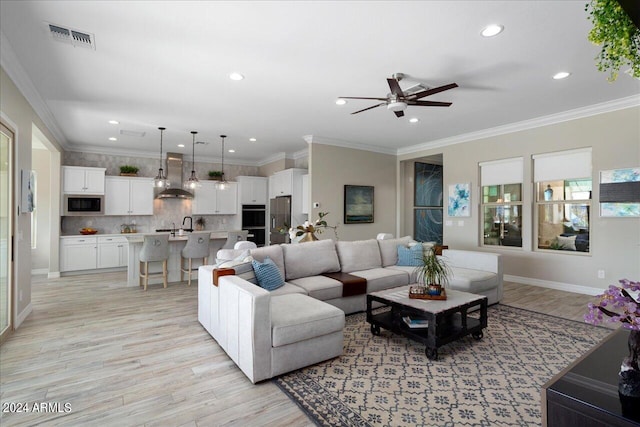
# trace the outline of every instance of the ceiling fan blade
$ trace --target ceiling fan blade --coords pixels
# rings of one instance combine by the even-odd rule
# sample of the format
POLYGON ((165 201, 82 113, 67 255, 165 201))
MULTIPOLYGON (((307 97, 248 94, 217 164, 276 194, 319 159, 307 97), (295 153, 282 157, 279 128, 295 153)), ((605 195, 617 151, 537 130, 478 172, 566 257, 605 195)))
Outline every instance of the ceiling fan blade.
POLYGON ((426 106, 443 107, 448 107, 453 104, 450 102, 425 101, 408 101, 408 105, 426 106))
POLYGON ((391 92, 399 97, 403 97, 404 95, 403 91, 402 90, 399 85, 398 80, 394 79, 387 78, 387 81, 390 88, 391 92))
POLYGON ((451 89, 458 87, 457 83, 452 83, 450 84, 430 89, 410 95, 406 98, 411 100, 415 100, 431 95, 451 89))
POLYGON ((404 116, 404 112, 402 111, 396 111, 394 112, 397 117, 399 118, 404 116))
POLYGON ((369 110, 383 105, 386 105, 386 102, 382 102, 384 103, 377 104, 375 105, 361 110, 351 113, 352 115, 355 114, 369 110))
POLYGON ((337 97, 340 99, 357 99, 372 100, 376 100, 385 101, 388 99, 386 98, 365 97, 337 97))

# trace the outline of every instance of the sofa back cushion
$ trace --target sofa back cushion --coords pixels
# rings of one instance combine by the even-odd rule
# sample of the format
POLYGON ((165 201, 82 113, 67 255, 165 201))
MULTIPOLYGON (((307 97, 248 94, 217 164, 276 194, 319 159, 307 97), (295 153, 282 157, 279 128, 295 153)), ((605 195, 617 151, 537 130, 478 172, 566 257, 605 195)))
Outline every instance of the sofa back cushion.
POLYGON ((250 250, 250 253, 254 260, 256 260, 260 262, 264 261, 266 257, 269 257, 278 268, 283 278, 285 277, 285 269, 283 253, 281 245, 273 245, 269 246, 266 246, 250 250))
POLYGON ((330 272, 336 272, 340 270, 340 264, 333 239, 293 244, 284 244, 282 247, 286 269, 286 280, 292 280, 304 277, 314 276, 330 272))
POLYGON ((382 263, 378 242, 374 239, 369 240, 353 241, 349 242, 345 241, 339 241, 335 243, 341 267, 341 271, 347 273, 381 267, 382 263))
POLYGON ((382 240, 377 240, 381 256, 382 267, 385 267, 397 264, 398 256, 398 251, 397 249, 398 245, 408 246, 408 244, 414 240, 410 236, 406 236, 401 238, 386 239, 382 240))

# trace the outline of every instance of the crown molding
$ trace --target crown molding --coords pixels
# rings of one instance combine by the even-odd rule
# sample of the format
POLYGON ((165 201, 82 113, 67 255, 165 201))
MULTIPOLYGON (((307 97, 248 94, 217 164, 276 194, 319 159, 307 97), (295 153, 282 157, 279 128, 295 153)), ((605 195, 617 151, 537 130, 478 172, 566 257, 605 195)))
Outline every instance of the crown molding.
POLYGON ((329 145, 341 147, 378 153, 383 154, 394 155, 398 154, 396 149, 377 146, 373 146, 365 144, 341 140, 333 138, 311 135, 306 135, 302 138, 309 144, 315 144, 329 145))
POLYGON ((308 149, 306 148, 295 152, 291 155, 294 160, 297 160, 303 158, 308 157, 308 149))
POLYGON ((397 150, 397 155, 411 154, 426 150, 448 146, 462 143, 531 129, 565 122, 624 109, 640 106, 640 96, 635 95, 627 97, 592 105, 523 121, 500 126, 479 131, 423 143, 397 150))
POLYGON ((4 33, 0 29, 0 44, 2 47, 0 50, 0 65, 5 71, 33 109, 56 139, 59 144, 66 150, 68 146, 68 142, 64 134, 59 127, 53 115, 33 84, 28 75, 20 63, 14 51, 4 33))

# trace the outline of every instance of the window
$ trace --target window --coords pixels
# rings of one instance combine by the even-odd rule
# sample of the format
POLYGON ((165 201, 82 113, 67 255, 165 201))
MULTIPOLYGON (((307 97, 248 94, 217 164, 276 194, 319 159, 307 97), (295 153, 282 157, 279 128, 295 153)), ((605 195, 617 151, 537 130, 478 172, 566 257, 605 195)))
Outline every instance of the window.
POLYGON ((509 159, 480 163, 482 194, 481 206, 482 230, 482 244, 486 246, 501 246, 522 247, 522 196, 523 162, 522 158, 509 159))
POLYGON ((586 253, 590 252, 590 220, 592 187, 591 170, 591 149, 584 149, 534 156, 534 175, 536 194, 537 238, 537 248, 540 249, 586 253))

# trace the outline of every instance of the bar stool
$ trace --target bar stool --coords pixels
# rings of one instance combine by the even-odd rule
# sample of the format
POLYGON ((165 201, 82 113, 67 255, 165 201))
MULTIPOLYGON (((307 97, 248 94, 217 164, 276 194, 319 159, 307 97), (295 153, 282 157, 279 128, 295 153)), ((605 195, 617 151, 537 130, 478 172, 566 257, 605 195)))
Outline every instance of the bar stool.
POLYGON ((232 249, 237 242, 242 241, 246 241, 248 234, 248 230, 234 230, 228 232, 227 240, 221 249, 232 249))
POLYGON ((162 274, 164 288, 167 288, 167 263, 169 256, 169 234, 154 234, 150 235, 145 235, 143 245, 139 255, 140 269, 139 279, 140 281, 140 286, 144 286, 144 290, 147 291, 148 280, 150 276, 157 276, 162 274), (162 261, 162 272, 156 273, 149 273, 149 262, 158 262, 162 261))
POLYGON ((191 277, 194 269, 197 274, 197 266, 195 270, 192 266, 192 259, 202 259, 202 265, 206 265, 210 250, 209 248, 210 242, 210 232, 205 231, 203 232, 192 232, 189 236, 186 244, 181 253, 181 281, 184 281, 184 273, 188 273, 188 286, 191 286, 191 277), (184 260, 188 260, 188 266, 184 267, 184 260))

